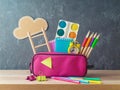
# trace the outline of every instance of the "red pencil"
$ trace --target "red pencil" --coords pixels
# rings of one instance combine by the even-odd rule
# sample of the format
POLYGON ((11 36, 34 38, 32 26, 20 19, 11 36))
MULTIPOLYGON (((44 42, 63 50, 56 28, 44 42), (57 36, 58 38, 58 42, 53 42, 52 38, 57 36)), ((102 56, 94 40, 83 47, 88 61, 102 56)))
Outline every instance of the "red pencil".
POLYGON ((84 48, 89 36, 90 32, 89 30, 86 36, 83 41, 82 46, 80 51, 80 55, 82 53, 83 49, 84 48))

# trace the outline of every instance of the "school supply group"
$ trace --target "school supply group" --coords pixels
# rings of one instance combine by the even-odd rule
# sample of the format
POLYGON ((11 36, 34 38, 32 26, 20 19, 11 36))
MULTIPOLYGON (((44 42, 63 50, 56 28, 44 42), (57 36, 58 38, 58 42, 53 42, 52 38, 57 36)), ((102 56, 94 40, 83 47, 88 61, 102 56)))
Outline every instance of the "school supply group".
POLYGON ((60 80, 61 79, 65 81, 76 83, 81 83, 85 82, 94 83, 95 81, 91 80, 93 81, 82 80, 76 81, 72 79, 68 79, 64 77, 80 77, 78 76, 84 77, 87 73, 88 66, 88 62, 87 61, 100 36, 100 34, 94 33, 89 31, 86 36, 82 44, 82 45, 77 41, 77 37, 80 25, 77 23, 72 22, 64 20, 59 20, 58 25, 56 32, 55 39, 51 40, 53 41, 48 41, 47 34, 46 36, 45 30, 47 29, 48 25, 46 21, 44 19, 40 18, 35 21, 42 23, 41 24, 40 26, 39 24, 34 27, 28 28, 24 28, 25 31, 19 32, 18 31, 21 27, 21 25, 27 25, 29 19, 31 22, 35 22, 34 21, 31 17, 27 16, 22 18, 21 18, 19 22, 20 24, 19 28, 15 29, 14 32, 14 36, 19 39, 23 39, 27 37, 28 37, 34 54, 32 59, 30 63, 30 69, 31 75, 27 76, 27 80, 32 81, 36 80, 39 81, 46 81, 47 79, 47 77, 52 77, 52 79, 60 80), (35 46, 34 42, 33 41, 34 38, 40 37, 43 36, 46 43, 35 46), (48 49, 48 52, 41 52, 37 53, 36 50, 38 48, 45 45, 46 45, 48 49), (24 21, 24 23, 23 23, 20 21, 24 21), (61 78, 58 77, 63 77, 61 78), (19 36, 20 35, 22 36, 19 36))
POLYGON ((29 67, 31 74, 28 76, 27 76, 26 80, 33 81, 35 80, 40 81, 46 81, 47 79, 47 77, 51 77, 52 79, 65 81, 80 84, 78 83, 85 84, 101 84, 101 81, 97 79, 89 78, 84 78, 81 80, 74 80, 78 78, 72 78, 75 77, 84 77, 87 73, 88 66, 88 62, 87 61, 93 49, 96 45, 100 36, 100 34, 94 33, 89 31, 83 41, 82 45, 77 41, 77 37, 80 25, 77 23, 72 22, 64 20, 59 20, 58 25, 56 32, 55 39, 51 40, 53 41, 48 41, 47 35, 46 35, 45 31, 47 30, 48 24, 46 20, 42 18, 38 18, 34 20, 33 19, 33 18, 29 16, 24 16, 26 17, 22 17, 19 21, 18 27, 14 30, 13 35, 18 39, 23 39, 28 37, 34 54, 32 59, 30 63, 30 67, 29 67), (33 39, 43 36, 44 38, 45 43, 43 44, 36 45, 34 44, 33 39), (47 46, 48 52, 40 52, 38 54, 36 49, 42 46, 46 46, 45 45, 47 46))
POLYGON ((40 72, 45 73, 43 74, 47 77, 58 76, 58 77, 79 76, 85 76, 87 72, 87 61, 89 56, 91 52, 95 46, 97 42, 100 35, 100 34, 95 33, 95 35, 92 31, 92 33, 89 31, 86 36, 82 44, 82 46, 80 49, 80 43, 76 41, 77 35, 79 28, 79 24, 63 20, 61 20, 58 22, 58 26, 56 34, 55 39, 49 42, 49 45, 51 49, 51 52, 41 52, 34 55, 31 62, 30 69, 31 73, 36 76, 38 76, 40 72))

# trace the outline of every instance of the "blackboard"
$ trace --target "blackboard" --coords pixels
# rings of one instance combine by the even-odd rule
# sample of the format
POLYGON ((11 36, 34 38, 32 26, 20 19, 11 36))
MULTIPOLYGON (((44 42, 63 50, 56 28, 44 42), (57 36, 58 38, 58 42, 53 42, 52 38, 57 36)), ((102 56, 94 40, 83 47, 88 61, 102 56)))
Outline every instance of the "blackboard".
MULTIPOLYGON (((13 31, 17 26, 18 28, 18 22, 21 17, 26 16, 30 16, 34 18, 34 19, 40 17, 44 18, 48 21, 49 25, 49 27, 47 31, 46 32, 49 39, 49 40, 53 40, 55 37, 57 26, 59 20, 62 19, 78 23, 80 24, 80 28, 77 39, 80 43, 84 40, 83 39, 88 31, 89 30, 96 32, 101 33, 101 36, 97 45, 94 49, 89 58, 88 61, 89 64, 93 64, 95 66, 94 69, 120 69, 120 17, 120 0, 0 0, 0 33, 1 31, 0 38, 0 69, 29 69, 29 64, 33 55, 33 53, 28 39, 20 40, 16 39, 13 35, 13 31)), ((47 51, 46 47, 42 47, 39 51, 47 51)), ((41 40, 36 40, 36 43, 39 43, 44 42, 42 38, 41 40)))

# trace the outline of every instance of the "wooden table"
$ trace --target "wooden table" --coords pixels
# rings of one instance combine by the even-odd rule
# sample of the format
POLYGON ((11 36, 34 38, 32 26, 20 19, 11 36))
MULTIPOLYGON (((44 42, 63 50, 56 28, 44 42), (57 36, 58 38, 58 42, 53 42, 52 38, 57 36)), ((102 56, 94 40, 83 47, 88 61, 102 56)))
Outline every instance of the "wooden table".
POLYGON ((40 82, 36 81, 31 81, 25 80, 27 75, 29 75, 29 71, 27 70, 0 70, 0 90, 120 90, 120 70, 89 70, 87 74, 88 77, 100 77, 102 79, 102 83, 104 83, 99 85, 97 84, 88 85, 80 84, 75 84, 67 82, 61 81, 56 80, 48 79, 48 81, 44 81, 40 82))

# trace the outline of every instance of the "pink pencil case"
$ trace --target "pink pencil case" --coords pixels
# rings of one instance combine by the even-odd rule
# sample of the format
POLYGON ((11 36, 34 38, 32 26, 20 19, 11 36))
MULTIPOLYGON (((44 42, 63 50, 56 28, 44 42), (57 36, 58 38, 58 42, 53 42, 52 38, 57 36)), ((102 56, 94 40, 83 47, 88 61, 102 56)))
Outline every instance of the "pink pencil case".
POLYGON ((85 76, 87 72, 87 58, 85 56, 76 54, 65 54, 61 53, 47 52, 42 52, 34 55, 30 66, 30 70, 33 74, 37 76, 43 74, 47 76, 47 77, 56 76, 85 76))

